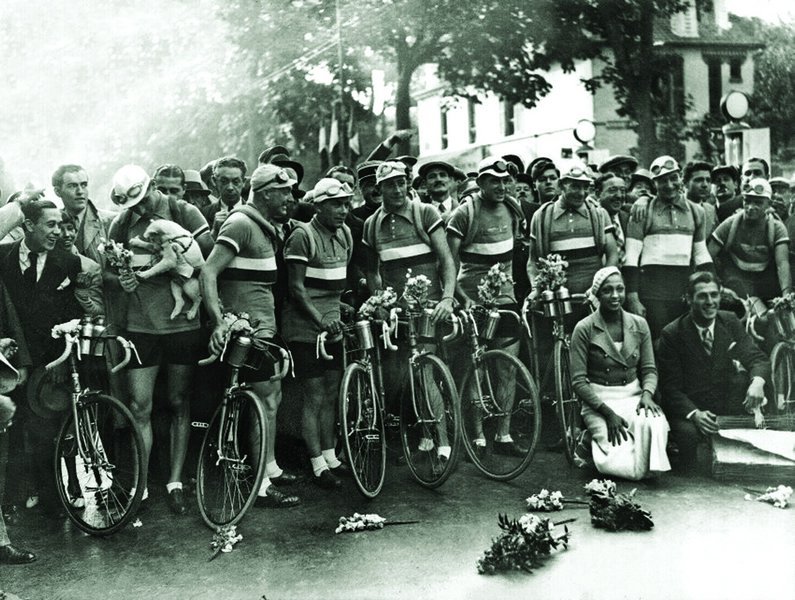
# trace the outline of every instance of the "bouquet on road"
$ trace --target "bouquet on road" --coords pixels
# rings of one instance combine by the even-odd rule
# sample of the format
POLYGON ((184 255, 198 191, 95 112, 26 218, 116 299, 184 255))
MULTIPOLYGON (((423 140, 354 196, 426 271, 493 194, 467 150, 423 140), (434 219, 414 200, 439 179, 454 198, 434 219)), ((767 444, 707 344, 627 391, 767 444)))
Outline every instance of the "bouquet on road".
POLYGON ((493 574, 504 571, 520 570, 530 572, 542 565, 542 559, 560 547, 567 548, 570 534, 565 524, 574 520, 572 519, 556 523, 548 519, 539 517, 528 512, 518 519, 509 519, 507 515, 499 515, 498 524, 502 532, 499 537, 494 539, 491 546, 477 563, 478 574, 493 574), (564 534, 554 535, 555 528, 560 525, 564 525, 564 534))
POLYGON ((625 530, 630 531, 646 531, 652 529, 654 525, 651 514, 634 501, 635 489, 628 493, 617 493, 615 483, 610 480, 594 480, 585 485, 585 490, 590 498, 589 508, 592 523, 595 527, 613 531, 625 530))

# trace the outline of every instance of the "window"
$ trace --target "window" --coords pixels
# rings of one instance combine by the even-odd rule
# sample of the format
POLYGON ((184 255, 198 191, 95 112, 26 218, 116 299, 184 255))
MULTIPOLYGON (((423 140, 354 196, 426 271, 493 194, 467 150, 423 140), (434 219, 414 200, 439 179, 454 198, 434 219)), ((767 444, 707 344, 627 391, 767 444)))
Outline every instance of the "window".
POLYGON ((707 62, 708 70, 708 86, 709 108, 710 114, 720 114, 720 103, 722 95, 722 87, 721 64, 720 59, 712 58, 707 62))
POLYGON ((503 132, 504 136, 512 136, 515 132, 514 105, 506 101, 503 101, 503 132))
POLYGON ((730 74, 729 81, 732 83, 742 83, 743 80, 742 75, 742 68, 743 60, 738 58, 730 60, 730 74))
POLYGON ((441 120, 441 148, 445 149, 449 146, 448 129, 448 124, 447 115, 448 111, 447 107, 443 106, 442 105, 440 114, 441 120))
POLYGON ((476 121, 475 102, 471 99, 467 99, 468 125, 468 142, 473 145, 476 141, 477 134, 476 125, 476 121))

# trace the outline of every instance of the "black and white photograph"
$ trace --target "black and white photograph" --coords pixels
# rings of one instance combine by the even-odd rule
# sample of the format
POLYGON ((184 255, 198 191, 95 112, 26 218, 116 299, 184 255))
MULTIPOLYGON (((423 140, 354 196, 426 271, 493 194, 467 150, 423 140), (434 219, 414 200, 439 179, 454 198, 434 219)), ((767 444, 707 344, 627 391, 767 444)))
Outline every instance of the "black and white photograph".
POLYGON ((0 589, 0 600, 416 600, 420 599, 669 600, 763 600, 795 597, 795 5, 783 0, 4 0, 0 5, 0 589))

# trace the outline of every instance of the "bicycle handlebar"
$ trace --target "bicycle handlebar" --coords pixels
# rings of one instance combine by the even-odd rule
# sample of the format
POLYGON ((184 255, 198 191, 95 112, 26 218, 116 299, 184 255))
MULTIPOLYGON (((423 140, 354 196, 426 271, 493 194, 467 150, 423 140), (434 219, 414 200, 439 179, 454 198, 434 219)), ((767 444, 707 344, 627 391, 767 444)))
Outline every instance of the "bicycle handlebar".
POLYGON ((56 359, 45 366, 45 371, 50 371, 59 365, 66 361, 66 360, 70 355, 73 347, 78 338, 79 337, 67 333, 64 334, 65 342, 65 348, 62 354, 56 359))
POLYGON ((130 361, 134 352, 137 361, 140 365, 141 361, 134 343, 120 336, 116 336, 116 339, 124 349, 125 354, 123 360, 115 366, 111 368, 111 373, 116 373, 127 365, 130 361))
POLYGON ((452 330, 450 334, 442 337, 442 342, 447 342, 455 338, 459 335, 461 329, 460 324, 460 319, 454 314, 456 313, 451 313, 450 317, 452 326, 452 330))
MULTIPOLYGON (((120 336, 104 336, 108 339, 114 339, 120 343, 124 349, 124 357, 120 363, 112 367, 110 372, 115 374, 127 365, 130 361, 134 352, 139 365, 141 361, 134 343, 120 336)), ((45 366, 45 371, 50 371, 59 365, 65 362, 70 355, 75 344, 78 340, 80 336, 64 333, 65 347, 63 353, 56 359, 45 366)))
POLYGON ((328 336, 328 332, 324 331, 317 335, 316 344, 316 358, 324 360, 333 360, 333 356, 329 354, 326 350, 325 346, 325 342, 328 336))

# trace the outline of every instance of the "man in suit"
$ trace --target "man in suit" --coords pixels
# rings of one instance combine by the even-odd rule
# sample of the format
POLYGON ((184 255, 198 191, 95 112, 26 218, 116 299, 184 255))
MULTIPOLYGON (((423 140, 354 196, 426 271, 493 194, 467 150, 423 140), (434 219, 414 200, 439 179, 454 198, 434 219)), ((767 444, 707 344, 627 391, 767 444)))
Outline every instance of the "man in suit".
POLYGON ((219 195, 218 199, 213 201, 201 211, 210 228, 213 239, 217 236, 219 230, 231 210, 245 203, 246 199, 241 196, 245 182, 246 170, 246 163, 234 157, 224 157, 215 161, 213 168, 213 181, 219 195))
MULTIPOLYGON (((63 341, 54 339, 51 334, 52 326, 81 316, 82 312, 74 294, 81 267, 79 257, 56 247, 61 233, 61 211, 49 200, 32 201, 23 207, 25 237, 12 244, 0 246, 0 274, 19 318, 30 358, 31 379, 37 379, 46 364, 59 356, 63 349, 63 341)), ((46 512, 58 512, 52 460, 54 442, 60 415, 32 404, 23 406, 27 434, 32 443, 33 475, 38 478, 41 505, 46 512)))
POLYGON ((696 272, 689 277, 686 296, 690 309, 688 313, 668 324, 661 333, 658 357, 662 405, 671 426, 670 437, 679 447, 679 466, 683 468, 692 467, 695 462, 697 446, 700 440, 717 433, 718 429, 717 415, 741 414, 763 404, 765 382, 770 380, 771 366, 769 360, 757 347, 733 312, 719 311, 721 290, 717 277, 711 272, 696 272), (747 373, 739 373, 734 361, 739 362, 747 373))

